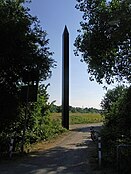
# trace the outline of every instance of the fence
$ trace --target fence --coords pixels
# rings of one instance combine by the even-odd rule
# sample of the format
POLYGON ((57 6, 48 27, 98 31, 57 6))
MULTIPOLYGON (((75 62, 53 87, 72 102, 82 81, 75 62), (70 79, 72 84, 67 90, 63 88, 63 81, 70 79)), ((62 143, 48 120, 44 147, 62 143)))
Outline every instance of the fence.
POLYGON ((121 144, 117 146, 117 168, 118 174, 130 174, 131 172, 131 145, 123 144, 121 144))

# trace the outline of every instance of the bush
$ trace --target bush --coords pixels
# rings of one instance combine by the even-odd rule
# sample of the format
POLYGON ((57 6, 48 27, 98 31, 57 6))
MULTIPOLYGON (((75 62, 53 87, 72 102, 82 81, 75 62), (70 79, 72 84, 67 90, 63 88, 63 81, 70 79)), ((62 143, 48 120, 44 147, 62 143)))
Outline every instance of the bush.
POLYGON ((116 150, 118 145, 121 144, 131 144, 131 99, 130 101, 131 95, 131 87, 127 88, 121 87, 120 86, 112 90, 108 91, 102 102, 102 106, 104 110, 103 115, 104 113, 105 119, 105 121, 104 126, 101 133, 102 135, 103 147, 104 153, 104 155, 107 159, 107 155, 110 162, 111 160, 112 162, 112 164, 116 164, 116 154, 117 156, 116 150))

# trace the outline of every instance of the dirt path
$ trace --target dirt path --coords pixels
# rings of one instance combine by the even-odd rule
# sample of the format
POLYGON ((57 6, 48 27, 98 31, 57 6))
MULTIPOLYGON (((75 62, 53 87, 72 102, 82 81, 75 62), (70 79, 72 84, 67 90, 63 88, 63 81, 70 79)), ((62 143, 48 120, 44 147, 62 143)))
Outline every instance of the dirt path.
MULTIPOLYGON (((90 168, 89 159, 89 155, 90 149, 88 146, 91 140, 90 139, 90 135, 89 130, 91 125, 73 125, 75 126, 71 126, 71 130, 68 134, 61 138, 58 138, 55 142, 44 145, 42 150, 42 146, 39 152, 32 153, 27 157, 23 159, 16 161, 8 162, 0 165, 0 174, 92 174, 92 172, 90 168)), ((99 128, 100 124, 92 124, 98 128, 99 128)))

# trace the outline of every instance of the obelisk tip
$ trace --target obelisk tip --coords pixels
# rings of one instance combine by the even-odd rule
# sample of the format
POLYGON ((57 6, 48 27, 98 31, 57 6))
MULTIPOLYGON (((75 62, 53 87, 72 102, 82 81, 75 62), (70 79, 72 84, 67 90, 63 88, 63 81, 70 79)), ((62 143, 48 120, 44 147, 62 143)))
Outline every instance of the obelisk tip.
POLYGON ((67 31, 67 26, 65 24, 65 28, 67 31))
POLYGON ((65 32, 68 33, 68 30, 66 25, 65 24, 64 32, 65 34, 65 32))

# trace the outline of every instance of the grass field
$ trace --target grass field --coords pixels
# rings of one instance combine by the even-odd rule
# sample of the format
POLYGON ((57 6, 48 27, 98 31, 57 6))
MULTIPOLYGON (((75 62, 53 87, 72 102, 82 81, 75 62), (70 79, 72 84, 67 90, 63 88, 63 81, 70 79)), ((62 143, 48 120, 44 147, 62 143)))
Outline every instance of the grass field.
MULTIPOLYGON (((83 124, 94 123, 98 123, 103 121, 103 119, 101 115, 97 113, 71 113, 70 112, 69 117, 70 124, 83 124)), ((51 118, 54 119, 61 119, 61 113, 51 113, 51 118)))

